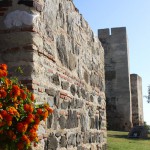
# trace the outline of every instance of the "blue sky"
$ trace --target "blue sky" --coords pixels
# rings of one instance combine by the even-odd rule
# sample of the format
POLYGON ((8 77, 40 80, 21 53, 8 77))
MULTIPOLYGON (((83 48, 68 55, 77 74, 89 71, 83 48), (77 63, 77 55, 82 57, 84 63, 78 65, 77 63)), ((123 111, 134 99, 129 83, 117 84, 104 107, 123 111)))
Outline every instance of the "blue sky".
MULTIPOLYGON (((97 0, 73 0, 80 13, 83 14, 84 17, 87 21, 95 34, 97 35, 97 29, 109 28, 116 27, 126 27, 127 29, 130 58, 130 73, 135 73, 142 77, 142 79, 143 95, 147 95, 147 86, 150 85, 150 30, 150 0, 143 0, 145 1, 139 0, 103 0, 105 1, 97 0)), ((145 98, 143 98, 144 110, 144 119, 150 126, 150 104, 147 103, 145 98)))

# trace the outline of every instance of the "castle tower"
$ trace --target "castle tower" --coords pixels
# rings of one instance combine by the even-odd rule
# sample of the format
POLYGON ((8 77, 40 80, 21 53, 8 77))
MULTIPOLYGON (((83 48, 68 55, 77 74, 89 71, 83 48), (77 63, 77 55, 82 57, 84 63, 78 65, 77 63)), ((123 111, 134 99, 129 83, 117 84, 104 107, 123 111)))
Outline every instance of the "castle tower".
POLYGON ((144 124, 143 113, 143 105, 142 90, 142 81, 141 77, 136 74, 131 74, 130 76, 131 82, 131 86, 132 102, 132 118, 133 126, 139 125, 143 125, 144 124))
POLYGON ((107 29, 99 29, 98 32, 99 40, 101 41, 104 48, 105 60, 105 77, 106 93, 107 113, 107 117, 108 129, 114 130, 118 130, 127 131, 131 128, 132 124, 132 110, 130 88, 129 62, 128 50, 127 35, 125 26, 120 28, 112 28, 111 30, 107 29))

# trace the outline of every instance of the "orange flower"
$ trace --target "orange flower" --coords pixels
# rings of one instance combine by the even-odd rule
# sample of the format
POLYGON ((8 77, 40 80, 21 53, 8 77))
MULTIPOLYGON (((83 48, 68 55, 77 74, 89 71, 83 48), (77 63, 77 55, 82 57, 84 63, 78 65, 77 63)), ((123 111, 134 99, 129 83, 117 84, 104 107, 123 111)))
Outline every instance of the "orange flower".
POLYGON ((6 123, 4 122, 0 122, 0 127, 4 126, 6 123))
POLYGON ((27 111, 29 110, 30 105, 28 104, 24 104, 24 110, 27 111))
POLYGON ((19 89, 18 85, 13 85, 12 87, 12 91, 10 92, 11 96, 15 97, 20 96, 21 92, 20 91, 20 87, 19 89))
POLYGON ((21 95, 20 93, 20 97, 24 100, 28 97, 27 96, 24 91, 25 90, 20 89, 21 95))
POLYGON ((6 117, 8 113, 7 112, 6 110, 3 110, 0 112, 4 119, 6 117))
POLYGON ((0 88, 0 98, 5 98, 7 96, 7 92, 2 88, 0 88))
POLYGON ((28 112, 32 113, 34 109, 31 105, 28 104, 24 104, 24 109, 27 113, 28 112))
POLYGON ((34 101, 35 99, 34 94, 31 94, 31 101, 34 101))
POLYGON ((9 107, 7 111, 8 111, 9 114, 17 116, 20 116, 17 110, 13 107, 9 107))
POLYGON ((23 135, 21 138, 21 140, 27 144, 28 145, 30 145, 30 139, 26 136, 28 135, 23 135))
POLYGON ((0 115, 0 120, 4 119, 3 118, 1 114, 0 115))
POLYGON ((7 121, 7 125, 10 126, 12 125, 12 121, 7 121))
POLYGON ((17 124, 17 131, 22 133, 26 132, 27 128, 28 128, 28 124, 26 123, 21 122, 17 124))
POLYGON ((37 114, 41 115, 43 112, 41 108, 38 108, 37 110, 37 114))
POLYGON ((3 105, 0 101, 0 107, 1 109, 3 105))
POLYGON ((1 70, 0 68, 0 77, 6 77, 7 75, 7 71, 5 70, 1 70))
POLYGON ((34 114, 28 114, 27 119, 26 117, 26 122, 29 123, 30 123, 34 122, 35 116, 34 114))
POLYGON ((42 115, 43 117, 44 122, 48 116, 48 111, 46 110, 42 115))
POLYGON ((32 129, 36 131, 38 129, 38 125, 36 124, 34 125, 33 125, 32 129))
POLYGON ((35 130, 34 129, 30 129, 29 134, 30 132, 29 137, 32 142, 37 136, 37 134, 35 130))
POLYGON ((53 113, 53 109, 47 104, 44 105, 45 109, 48 109, 46 110, 50 113, 49 114, 53 113))
POLYGON ((7 70, 7 65, 5 64, 0 64, 0 69, 3 70, 7 70))
POLYGON ((34 119, 35 123, 35 124, 39 124, 40 123, 40 119, 38 115, 35 115, 35 121, 34 119))
POLYGON ((8 113, 4 119, 7 121, 12 121, 12 119, 13 117, 9 114, 8 113))
POLYGON ((7 78, 5 80, 6 88, 8 88, 9 84, 10 86, 12 82, 7 78))
POLYGON ((18 142, 17 145, 18 150, 23 150, 24 148, 24 142, 18 142))
POLYGON ((13 117, 9 114, 8 113, 4 119, 6 120, 8 126, 11 126, 12 124, 12 119, 13 117))
POLYGON ((29 112, 32 113, 34 109, 31 105, 29 108, 29 112))
POLYGON ((15 108, 18 109, 18 106, 19 104, 15 102, 14 105, 15 108))
POLYGON ((14 132, 11 130, 10 129, 7 133, 8 137, 13 140, 16 140, 16 136, 14 132))

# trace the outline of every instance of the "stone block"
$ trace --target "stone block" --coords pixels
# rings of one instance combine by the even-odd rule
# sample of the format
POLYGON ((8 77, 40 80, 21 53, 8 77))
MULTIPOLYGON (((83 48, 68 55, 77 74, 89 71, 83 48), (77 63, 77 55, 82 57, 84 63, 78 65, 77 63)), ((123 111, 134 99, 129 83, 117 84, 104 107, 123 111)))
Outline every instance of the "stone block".
POLYGON ((47 143, 48 147, 47 145, 48 149, 52 150, 56 150, 58 147, 58 142, 57 138, 53 135, 50 135, 47 140, 47 143))
POLYGON ((74 84, 72 84, 70 88, 70 90, 73 96, 74 96, 76 92, 76 88, 74 84))
POLYGON ((67 90, 68 90, 69 86, 69 82, 63 81, 61 83, 62 89, 67 90))
POLYGON ((58 74, 55 74, 51 76, 52 82, 56 85, 60 85, 60 80, 58 74))
POLYGON ((60 116, 59 121, 60 128, 62 129, 66 128, 66 118, 64 116, 60 116))
POLYGON ((67 140, 66 136, 61 136, 60 143, 61 148, 62 147, 66 147, 67 145, 67 140))

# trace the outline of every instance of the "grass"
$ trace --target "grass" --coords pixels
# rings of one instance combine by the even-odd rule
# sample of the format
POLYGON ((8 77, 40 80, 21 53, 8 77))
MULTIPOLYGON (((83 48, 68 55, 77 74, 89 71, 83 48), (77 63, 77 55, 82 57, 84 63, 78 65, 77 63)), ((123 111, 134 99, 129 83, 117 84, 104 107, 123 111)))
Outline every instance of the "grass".
POLYGON ((128 134, 128 132, 111 131, 108 131, 108 150, 150 150, 150 137, 146 139, 132 139, 127 138, 128 134))

